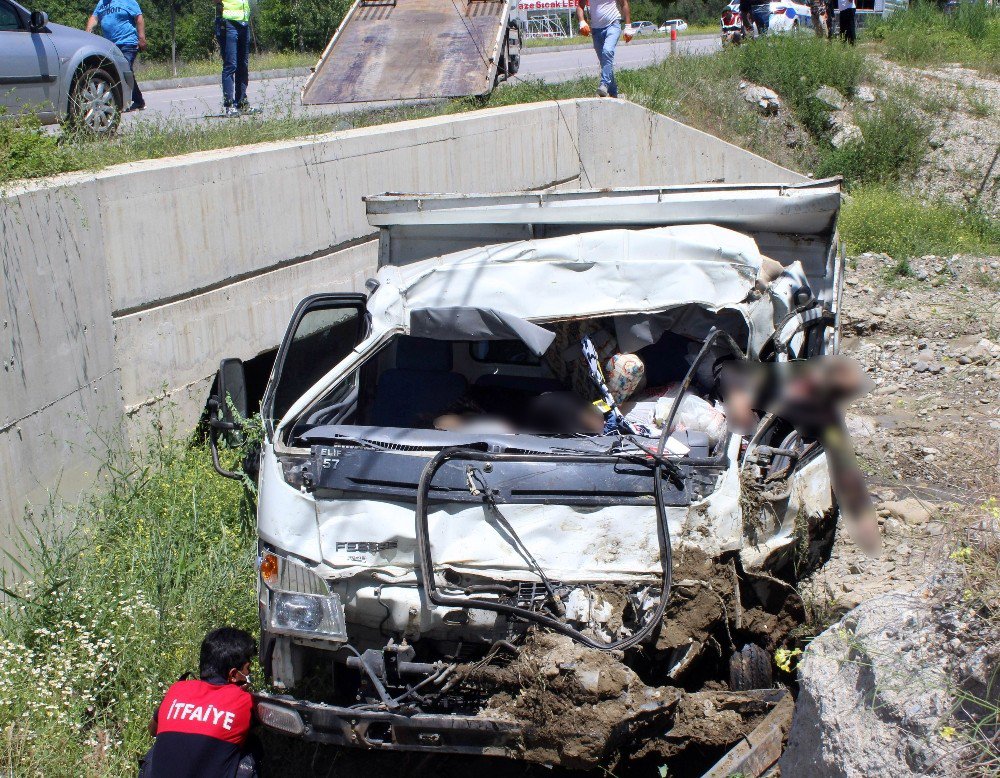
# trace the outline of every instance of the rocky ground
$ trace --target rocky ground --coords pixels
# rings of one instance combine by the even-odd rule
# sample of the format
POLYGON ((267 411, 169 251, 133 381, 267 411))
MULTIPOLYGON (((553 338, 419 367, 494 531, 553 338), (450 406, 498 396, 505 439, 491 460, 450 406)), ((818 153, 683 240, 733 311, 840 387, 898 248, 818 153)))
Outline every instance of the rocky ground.
POLYGON ((1000 542, 987 501, 1000 493, 1000 260, 986 256, 925 257, 912 263, 913 277, 893 277, 894 260, 884 255, 863 255, 852 260, 845 291, 844 351, 859 360, 875 381, 877 389, 854 405, 848 419, 860 458, 871 479, 884 535, 884 551, 879 558, 868 557, 843 536, 838 538, 830 562, 805 583, 802 590, 818 625, 861 603, 865 603, 815 643, 802 666, 798 716, 809 723, 794 729, 786 768, 794 772, 819 754, 822 775, 864 776, 892 761, 899 775, 969 775, 980 752, 968 740, 976 714, 963 715, 964 689, 977 688, 979 697, 997 696, 994 681, 1000 647, 996 623, 984 616, 977 586, 969 582, 963 547, 969 540, 1000 542))
POLYGON ((932 150, 920 168, 912 184, 915 191, 931 199, 942 198, 961 204, 978 202, 990 215, 1000 215, 1000 80, 974 70, 955 65, 923 69, 908 67, 881 60, 878 72, 882 81, 902 88, 914 107, 932 126, 930 141, 932 150))

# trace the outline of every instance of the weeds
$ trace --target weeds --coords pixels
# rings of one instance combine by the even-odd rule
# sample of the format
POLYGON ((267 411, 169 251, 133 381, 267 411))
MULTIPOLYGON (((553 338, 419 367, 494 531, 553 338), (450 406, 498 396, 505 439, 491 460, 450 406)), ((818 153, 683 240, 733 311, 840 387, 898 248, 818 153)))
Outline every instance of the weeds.
POLYGON ((927 203, 914 197, 907 196, 892 188, 880 185, 857 187, 841 212, 840 229, 851 253, 884 252, 897 259, 930 254, 979 253, 993 255, 1000 253, 1000 223, 979 211, 945 203, 927 203))
POLYGON ((31 177, 53 175, 71 168, 71 156, 64 147, 60 146, 56 138, 43 132, 37 117, 30 115, 16 122, 4 119, 5 108, 0 105, 0 181, 31 177))
POLYGON ((814 36, 779 36, 768 36, 749 45, 740 47, 734 53, 741 75, 748 80, 772 88, 789 103, 801 122, 816 136, 824 136, 828 130, 827 121, 829 110, 813 97, 822 85, 832 86, 845 96, 851 96, 867 75, 868 66, 864 55, 854 48, 837 42, 829 43, 814 36))
POLYGON ((145 727, 165 688, 185 671, 196 670, 199 641, 210 628, 226 624, 256 630, 253 565, 255 543, 247 516, 248 507, 240 485, 214 476, 208 451, 157 435, 144 455, 119 451, 106 460, 100 490, 73 509, 51 506, 26 520, 21 559, 31 578, 6 586, 10 607, 0 612, 0 771, 12 775, 134 775, 136 757, 151 745, 145 727))
POLYGON ((815 173, 821 177, 842 174, 848 183, 890 184, 904 180, 915 174, 929 151, 930 124, 908 104, 901 100, 889 99, 877 107, 859 116, 857 120, 863 139, 824 152, 815 173))
POLYGON ((888 58, 908 64, 927 65, 955 62, 996 73, 1000 72, 1000 11, 983 3, 959 3, 953 14, 943 14, 931 2, 912 3, 907 10, 894 13, 884 19, 875 18, 865 31, 865 38, 874 41, 888 58))

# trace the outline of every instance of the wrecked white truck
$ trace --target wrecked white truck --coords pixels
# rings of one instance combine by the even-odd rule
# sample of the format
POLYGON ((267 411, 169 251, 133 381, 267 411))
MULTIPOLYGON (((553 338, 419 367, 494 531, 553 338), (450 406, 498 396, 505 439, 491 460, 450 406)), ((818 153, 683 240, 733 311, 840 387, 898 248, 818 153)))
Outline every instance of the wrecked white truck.
MULTIPOLYGON (((841 183, 832 179, 799 185, 717 185, 494 195, 388 195, 367 199, 369 221, 380 229, 379 270, 365 294, 314 294, 298 305, 278 353, 261 405, 264 432, 258 477, 260 659, 275 691, 256 696, 259 719, 274 731, 315 741, 366 748, 502 755, 590 769, 626 757, 678 758, 695 741, 701 754, 722 754, 774 705, 771 652, 792 642, 802 606, 788 582, 830 548, 837 516, 822 448, 775 415, 764 415, 752 435, 733 434, 725 425, 711 371, 720 357, 790 361, 836 351, 843 267, 836 236, 841 183)), ((213 450, 247 413, 242 364, 224 359, 211 405, 213 450)))

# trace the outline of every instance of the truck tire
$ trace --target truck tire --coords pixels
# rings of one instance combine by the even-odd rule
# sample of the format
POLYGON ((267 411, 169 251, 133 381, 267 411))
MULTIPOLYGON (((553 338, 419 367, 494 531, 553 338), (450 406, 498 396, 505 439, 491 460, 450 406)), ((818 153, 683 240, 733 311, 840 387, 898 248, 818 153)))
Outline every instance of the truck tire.
POLYGON ((98 136, 110 136, 116 131, 120 122, 122 108, 121 99, 115 87, 116 79, 103 68, 92 66, 81 69, 74 81, 70 96, 68 122, 72 128, 83 130, 98 136))
POLYGON ((520 53, 516 54, 508 54, 508 74, 512 76, 518 74, 520 63, 520 53))
POLYGON ((772 671, 770 657, 765 650, 754 644, 747 644, 739 652, 735 652, 731 655, 729 664, 730 678, 730 686, 733 691, 746 691, 756 689, 766 689, 772 687, 772 671))

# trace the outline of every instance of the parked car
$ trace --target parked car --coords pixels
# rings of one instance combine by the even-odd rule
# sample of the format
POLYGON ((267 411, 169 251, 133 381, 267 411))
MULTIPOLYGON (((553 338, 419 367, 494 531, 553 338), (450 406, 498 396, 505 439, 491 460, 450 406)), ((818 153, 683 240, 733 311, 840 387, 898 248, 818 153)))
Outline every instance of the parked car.
POLYGON ((130 66, 120 50, 108 40, 80 30, 49 22, 44 11, 30 11, 12 0, 0 0, 0 105, 9 117, 32 112, 45 124, 67 120, 96 134, 107 135, 115 131, 132 92, 133 76, 130 66))
POLYGON ((649 21, 637 21, 631 23, 631 28, 633 35, 649 35, 657 33, 657 28, 655 24, 649 21))
MULTIPOLYGON (((728 683, 727 705, 763 704, 758 694, 771 695, 770 654, 786 635, 773 615, 786 605, 791 582, 830 551, 837 515, 823 448, 774 414, 765 414, 756 430, 730 431, 714 395, 715 365, 730 358, 779 363, 836 351, 843 266, 834 227, 841 202, 839 179, 800 184, 711 185, 476 195, 386 195, 366 198, 369 223, 379 228, 379 269, 362 294, 314 293, 299 303, 281 344, 261 404, 263 441, 242 459, 256 472, 261 666, 279 694, 256 694, 256 711, 263 726, 296 738, 362 748, 488 754, 587 767, 645 732, 668 730, 676 697, 643 685, 635 674, 694 689, 710 678, 728 683), (538 687, 539 667, 568 665, 587 684, 586 700, 619 699, 617 691, 597 697, 597 678, 633 678, 613 727, 589 729, 592 705, 568 706, 557 725, 543 728, 520 701, 538 687), (609 394, 589 355, 596 349, 642 361, 648 392, 621 410, 643 427, 628 435, 608 431, 591 400, 609 394), (586 728, 587 747, 562 750, 568 727, 586 728), (523 675, 506 665, 521 658, 536 669, 523 675)), ((219 459, 219 439, 234 438, 250 411, 243 362, 225 359, 209 404, 215 466, 223 476, 242 479, 219 459)))
POLYGON ((667 20, 664 24, 659 27, 659 32, 664 33, 669 33, 672 29, 676 29, 678 32, 682 32, 688 29, 688 24, 683 19, 675 19, 671 20, 667 20))

